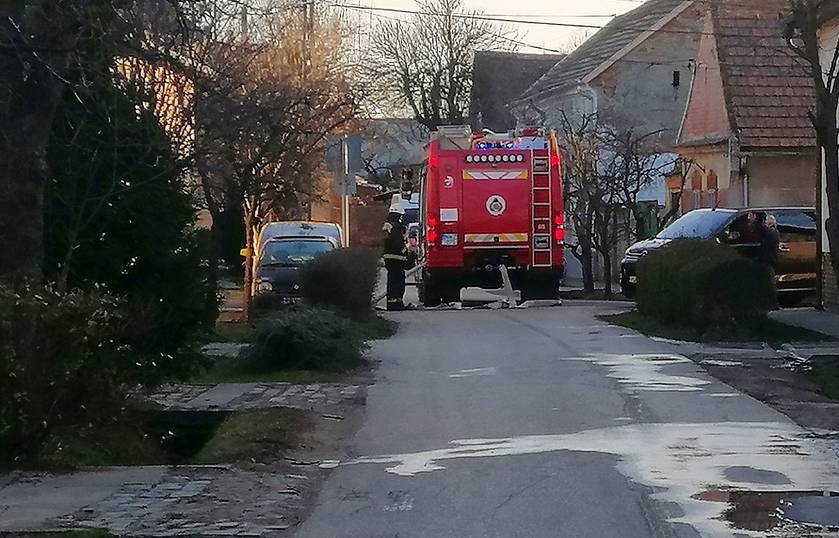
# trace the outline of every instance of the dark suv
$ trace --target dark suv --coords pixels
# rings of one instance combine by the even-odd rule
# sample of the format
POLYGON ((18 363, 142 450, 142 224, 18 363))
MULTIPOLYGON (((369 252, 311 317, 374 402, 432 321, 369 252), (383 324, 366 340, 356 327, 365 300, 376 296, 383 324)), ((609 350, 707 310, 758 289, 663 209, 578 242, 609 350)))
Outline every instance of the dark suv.
POLYGON ((694 238, 714 240, 735 247, 745 255, 757 256, 761 247, 745 233, 749 213, 755 213, 759 222, 764 222, 767 215, 775 216, 780 235, 779 256, 775 269, 780 303, 786 305, 796 304, 816 290, 817 258, 817 216, 814 208, 798 208, 781 207, 775 208, 727 209, 698 209, 685 214, 663 230, 654 238, 636 243, 627 250, 621 264, 621 284, 623 295, 633 296, 637 281, 636 264, 643 256, 677 238, 694 238))

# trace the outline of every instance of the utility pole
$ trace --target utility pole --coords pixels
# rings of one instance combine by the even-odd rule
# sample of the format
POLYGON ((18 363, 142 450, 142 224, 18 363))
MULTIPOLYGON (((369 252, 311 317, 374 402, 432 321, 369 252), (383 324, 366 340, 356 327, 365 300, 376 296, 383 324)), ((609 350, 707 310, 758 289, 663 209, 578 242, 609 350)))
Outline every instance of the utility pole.
POLYGON ((302 76, 305 82, 309 70, 311 60, 310 47, 310 42, 313 37, 315 20, 315 7, 314 0, 302 0, 303 30, 303 39, 302 52, 303 56, 302 61, 302 76))
MULTIPOLYGON (((342 139, 343 167, 343 177, 341 193, 342 209, 342 226, 344 233, 345 248, 350 245, 350 195, 348 186, 349 184, 351 171, 350 168, 350 160, 348 139, 346 135, 342 139)), ((354 180, 354 175, 352 179, 354 180)))
POLYGON ((249 16, 247 6, 243 5, 241 8, 241 32, 243 41, 248 41, 249 37, 249 16))

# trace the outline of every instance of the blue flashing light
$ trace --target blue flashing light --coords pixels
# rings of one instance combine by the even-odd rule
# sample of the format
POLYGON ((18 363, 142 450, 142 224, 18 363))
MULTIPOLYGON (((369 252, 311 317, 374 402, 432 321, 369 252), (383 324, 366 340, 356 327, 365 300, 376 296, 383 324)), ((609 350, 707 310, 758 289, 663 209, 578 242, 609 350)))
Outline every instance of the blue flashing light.
POLYGON ((498 141, 492 142, 484 141, 476 143, 475 148, 480 151, 486 151, 500 149, 517 149, 518 146, 515 141, 511 140, 507 141, 498 141))

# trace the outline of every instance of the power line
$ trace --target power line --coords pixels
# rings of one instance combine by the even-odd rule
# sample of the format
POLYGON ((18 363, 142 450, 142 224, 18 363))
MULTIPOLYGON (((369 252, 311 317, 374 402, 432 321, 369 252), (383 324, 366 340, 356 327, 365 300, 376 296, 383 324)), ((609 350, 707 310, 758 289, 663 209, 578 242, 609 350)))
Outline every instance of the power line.
MULTIPOLYGON (((590 29, 601 29, 603 25, 582 24, 574 23, 565 23, 549 21, 529 21, 480 15, 476 15, 452 13, 450 17, 471 20, 482 20, 492 22, 504 22, 518 24, 523 24, 555 26, 590 29)), ((440 16, 434 13, 403 9, 362 6, 356 6, 341 4, 332 4, 336 7, 361 10, 386 12, 412 15, 435 16, 440 16)))
MULTIPOLYGON (((602 30, 606 25, 597 25, 565 22, 547 21, 534 21, 474 14, 454 13, 444 15, 436 13, 404 9, 348 5, 344 4, 331 4, 336 7, 374 12, 385 12, 434 17, 448 16, 459 19, 528 25, 535 25, 570 28, 602 30)), ((726 37, 744 37, 742 33, 707 32, 699 30, 682 30, 661 28, 654 31, 658 33, 703 36, 726 37)), ((652 28, 646 25, 627 25, 622 29, 642 32, 652 31, 652 28)), ((636 0, 620 0, 633 2, 636 0)))
MULTIPOLYGON (((512 38, 499 33, 489 32, 492 36, 520 46, 557 54, 567 54, 568 50, 562 50, 536 45, 512 38)), ((383 15, 377 13, 371 12, 370 15, 378 19, 398 22, 401 20, 383 15)), ((333 7, 345 7, 350 8, 353 6, 343 6, 339 4, 329 4, 333 7)))
POLYGON ((617 13, 607 14, 510 14, 488 13, 482 13, 479 15, 486 17, 513 17, 536 18, 613 18, 619 15, 617 13))
MULTIPOLYGON (((635 60, 624 58, 616 61, 620 63, 627 63, 653 66, 695 64, 699 63, 693 58, 670 60, 635 60)), ((561 54, 568 54, 568 50, 562 50, 536 45, 496 33, 492 33, 493 36, 517 45, 547 52, 561 54)), ((400 21, 398 19, 375 13, 370 14, 377 19, 392 21, 400 21)), ((340 5, 332 4, 333 7, 341 7, 340 5)), ((633 0, 622 0, 625 1, 635 1, 633 0)))

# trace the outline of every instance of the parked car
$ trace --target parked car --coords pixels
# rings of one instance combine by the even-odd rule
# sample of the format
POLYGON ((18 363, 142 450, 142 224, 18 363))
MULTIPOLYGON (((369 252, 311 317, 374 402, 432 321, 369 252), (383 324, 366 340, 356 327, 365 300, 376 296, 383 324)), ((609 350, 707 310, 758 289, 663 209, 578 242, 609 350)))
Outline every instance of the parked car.
MULTIPOLYGON (((277 239, 286 238, 296 238, 331 239, 338 249, 344 244, 343 229, 337 224, 333 223, 302 221, 279 221, 266 223, 260 230, 256 237, 252 268, 253 276, 257 275, 259 271, 261 254, 267 242, 277 239)), ((258 290, 255 277, 251 289, 251 296, 256 295, 258 290)), ((247 249, 242 249, 241 253, 244 257, 248 255, 247 249)))
POLYGON ((256 243, 258 252, 268 240, 278 237, 289 236, 300 237, 309 236, 328 237, 333 239, 337 242, 339 246, 344 246, 343 235, 343 231, 339 224, 323 222, 297 221, 283 221, 281 222, 271 222, 264 225, 260 231, 256 243))
POLYGON ((294 304, 301 301, 301 267, 322 254, 338 248, 338 244, 333 238, 312 236, 282 236, 271 239, 265 242, 257 257, 257 267, 254 280, 255 286, 255 295, 269 298, 279 304, 294 304))
POLYGON ((745 232, 749 213, 755 213, 759 222, 763 222, 768 214, 775 216, 780 235, 779 256, 775 269, 779 301, 782 305, 790 305, 798 303, 816 290, 817 272, 817 216, 814 208, 803 208, 779 207, 774 208, 718 209, 697 209, 682 216, 653 238, 635 243, 626 252, 621 264, 621 286, 623 294, 627 296, 634 295, 637 279, 636 267, 639 260, 647 254, 678 238, 693 238, 714 240, 731 246, 748 256, 757 256, 760 245, 745 232))

